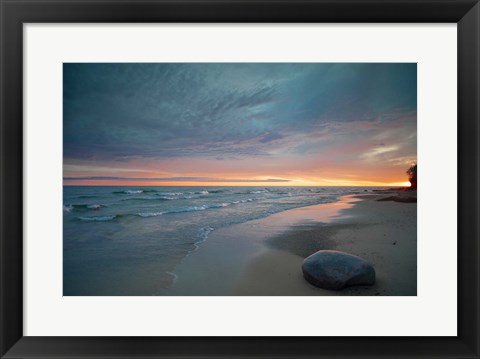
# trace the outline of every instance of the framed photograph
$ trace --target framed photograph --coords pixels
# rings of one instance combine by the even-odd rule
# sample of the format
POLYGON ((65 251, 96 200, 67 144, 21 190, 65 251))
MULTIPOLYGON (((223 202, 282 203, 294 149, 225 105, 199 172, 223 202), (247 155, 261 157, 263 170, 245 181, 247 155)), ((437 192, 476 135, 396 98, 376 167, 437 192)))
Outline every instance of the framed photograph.
POLYGON ((417 146, 417 63, 257 63, 63 63, 63 296, 280 296, 377 295, 415 296, 417 292, 416 150, 417 146))
POLYGON ((1 358, 90 357, 409 357, 478 358, 479 219, 479 116, 480 6, 477 1, 338 1, 288 2, 186 1, 1 1, 1 237, 1 358))

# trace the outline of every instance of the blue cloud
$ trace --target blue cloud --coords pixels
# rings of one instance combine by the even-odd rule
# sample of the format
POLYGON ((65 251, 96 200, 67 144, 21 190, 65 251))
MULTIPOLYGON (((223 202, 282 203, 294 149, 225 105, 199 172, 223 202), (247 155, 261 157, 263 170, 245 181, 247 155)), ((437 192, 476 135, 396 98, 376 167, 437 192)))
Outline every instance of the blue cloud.
POLYGON ((300 133, 308 134, 323 124, 377 119, 389 123, 400 112, 410 113, 416 111, 416 64, 84 64, 67 64, 63 67, 64 75, 64 156, 66 161, 78 159, 125 161, 134 158, 162 158, 199 156, 213 158, 228 156, 268 156, 272 145, 286 143, 300 133))

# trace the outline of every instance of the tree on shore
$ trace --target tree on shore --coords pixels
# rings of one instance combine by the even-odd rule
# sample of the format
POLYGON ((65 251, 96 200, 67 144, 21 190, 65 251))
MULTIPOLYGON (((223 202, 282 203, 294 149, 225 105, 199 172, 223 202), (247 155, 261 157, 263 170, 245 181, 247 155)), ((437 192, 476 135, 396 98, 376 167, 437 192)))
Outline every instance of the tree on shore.
POLYGON ((417 165, 416 163, 410 167, 406 172, 408 176, 409 181, 411 185, 410 189, 416 189, 417 187, 417 165))

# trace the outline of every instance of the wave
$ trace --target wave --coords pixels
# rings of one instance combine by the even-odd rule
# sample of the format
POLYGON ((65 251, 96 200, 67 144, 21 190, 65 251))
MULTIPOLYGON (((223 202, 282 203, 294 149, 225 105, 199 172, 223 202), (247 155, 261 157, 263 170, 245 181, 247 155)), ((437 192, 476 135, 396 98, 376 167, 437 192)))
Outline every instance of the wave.
MULTIPOLYGON (((159 194, 174 196, 180 196, 186 194, 197 194, 206 195, 210 193, 209 191, 205 190, 200 190, 202 191, 196 191, 178 192, 160 192, 159 194)), ((220 191, 212 191, 211 193, 220 193, 220 191)))
POLYGON ((147 212, 145 213, 137 213, 137 216, 145 218, 150 217, 154 217, 159 216, 165 214, 165 212, 147 212))
POLYGON ((187 199, 195 199, 202 198, 203 195, 209 194, 209 191, 201 191, 199 192, 185 192, 187 193, 179 192, 162 192, 156 193, 156 197, 134 197, 124 198, 120 200, 122 201, 153 201, 157 200, 162 201, 178 200, 187 199))
POLYGON ((71 212, 72 210, 81 211, 93 210, 97 210, 106 206, 102 204, 68 204, 63 206, 63 210, 66 212, 71 212))
MULTIPOLYGON (((162 196, 162 195, 167 196, 181 196, 185 194, 194 194, 205 195, 209 194, 209 191, 205 190, 198 191, 180 192, 167 192, 149 189, 137 189, 133 190, 130 190, 114 191, 111 193, 116 194, 130 194, 128 195, 147 193, 157 193, 157 195, 162 196)), ((218 191, 212 192, 215 193, 221 193, 219 189, 218 191)))
POLYGON ((237 200, 232 202, 232 204, 236 204, 245 203, 251 202, 263 199, 264 198, 248 198, 250 199, 237 200))
MULTIPOLYGON (((154 217, 172 214, 176 214, 226 208, 246 205, 250 209, 250 202, 260 201, 262 204, 261 208, 268 205, 268 208, 262 209, 262 214, 268 214, 275 213, 282 210, 291 208, 290 205, 308 205, 328 202, 335 199, 336 195, 326 197, 316 194, 314 197, 312 192, 308 191, 299 193, 264 189, 257 189, 247 193, 259 193, 256 195, 247 197, 245 194, 239 198, 232 198, 228 196, 219 195, 217 200, 209 203, 200 203, 209 198, 214 199, 216 196, 208 197, 200 194, 203 193, 211 193, 207 191, 184 192, 177 192, 157 191, 156 195, 127 196, 126 198, 120 198, 113 203, 108 204, 109 208, 113 208, 122 201, 139 201, 141 207, 134 208, 126 207, 124 209, 110 215, 105 214, 93 216, 93 212, 108 206, 101 204, 96 203, 84 204, 65 204, 63 208, 65 212, 80 212, 84 211, 86 215, 75 218, 85 221, 100 221, 104 222, 129 216, 136 218, 145 218, 154 217), (147 205, 147 201, 168 201, 180 199, 186 199, 188 193, 196 193, 202 200, 194 201, 178 202, 179 205, 173 207, 152 203, 147 205), (281 200, 279 199, 291 197, 291 200, 281 200), (145 207, 140 203, 144 201, 145 207), (275 205, 275 209, 270 207, 275 205), (186 203, 181 206, 180 203, 186 203)), ((251 210, 255 213, 258 209, 257 206, 252 204, 251 210)), ((220 215, 230 215, 231 210, 227 210, 220 215)))
POLYGON ((242 190, 238 192, 232 192, 231 194, 237 195, 250 194, 263 194, 273 192, 266 188, 262 189, 254 189, 256 190, 249 189, 245 189, 243 192, 242 190))
POLYGON ((146 193, 157 192, 156 190, 148 189, 136 189, 132 190, 127 190, 117 191, 113 191, 112 194, 137 194, 146 193))
POLYGON ((252 198, 251 199, 241 200, 230 203, 224 203, 208 204, 197 206, 185 207, 162 211, 152 212, 140 212, 135 215, 146 218, 149 217, 154 217, 168 214, 172 214, 188 212, 201 211, 209 209, 215 209, 227 207, 231 205, 250 202, 257 200, 258 199, 252 198))
POLYGON ((264 198, 262 199, 268 200, 275 199, 279 199, 291 197, 302 196, 302 194, 295 194, 295 195, 289 192, 289 193, 284 194, 272 195, 264 198))
POLYGON ((251 194, 258 194, 269 193, 270 191, 266 189, 262 190, 260 190, 252 191, 248 192, 251 194))
POLYGON ((118 215, 112 215, 108 216, 82 216, 77 218, 83 221, 99 221, 101 222, 110 221, 118 217, 116 216, 118 215))
POLYGON ((180 213, 187 212, 198 211, 205 210, 209 208, 209 206, 205 205, 201 205, 203 206, 197 206, 181 208, 163 211, 155 212, 151 212, 137 213, 138 216, 143 217, 154 217, 163 215, 168 214, 180 213))
POLYGON ((197 250, 198 249, 200 244, 204 242, 208 239, 208 235, 215 229, 213 227, 207 226, 209 227, 204 227, 199 230, 198 232, 198 236, 199 240, 195 242, 194 241, 195 250, 197 250))
POLYGON ((167 274, 171 276, 172 276, 172 285, 175 284, 178 279, 178 275, 172 272, 168 271, 164 273, 166 273, 167 274))
POLYGON ((89 209, 95 209, 93 210, 99 209, 105 206, 101 205, 102 204, 90 204, 92 205, 87 205, 86 208, 89 209))
POLYGON ((232 204, 230 203, 222 203, 218 204, 214 204, 206 207, 209 208, 219 208, 226 207, 232 204))
POLYGON ((191 199, 195 199, 200 198, 202 197, 198 195, 194 196, 191 195, 195 194, 200 194, 200 192, 186 192, 187 196, 182 192, 161 192, 156 195, 165 200, 170 200, 191 199))
POLYGON ((160 197, 141 197, 125 198, 119 200, 121 201, 159 201, 163 201, 175 199, 176 198, 171 198, 159 196, 160 197))
POLYGON ((111 193, 116 194, 140 194, 144 192, 143 190, 125 190, 123 191, 114 191, 111 193))

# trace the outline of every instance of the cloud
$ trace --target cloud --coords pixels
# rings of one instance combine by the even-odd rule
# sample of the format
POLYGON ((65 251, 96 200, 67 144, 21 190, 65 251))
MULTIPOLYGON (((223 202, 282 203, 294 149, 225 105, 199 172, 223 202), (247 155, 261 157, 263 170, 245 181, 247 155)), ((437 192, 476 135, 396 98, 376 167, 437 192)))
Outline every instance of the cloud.
POLYGON ((106 172, 153 172, 150 170, 131 168, 118 168, 116 167, 114 168, 106 166, 97 166, 81 165, 67 164, 62 168, 66 172, 95 172, 99 171, 106 172))
POLYGON ((273 141, 284 138, 285 136, 279 133, 275 132, 267 132, 265 135, 264 134, 260 140, 261 143, 265 143, 273 141))
POLYGON ((220 178, 198 177, 169 177, 153 178, 123 177, 101 176, 87 176, 83 177, 63 177, 64 181, 81 181, 85 180, 104 181, 120 181, 159 182, 242 182, 246 183, 253 182, 276 183, 285 182, 291 182, 287 179, 278 179, 276 178, 255 180, 257 179, 228 179, 220 178))
POLYGON ((267 64, 199 64, 84 64, 64 64, 64 175, 66 181, 96 180, 101 181, 180 181, 249 182, 243 179, 231 180, 225 178, 249 178, 261 173, 266 180, 250 182, 288 182, 280 178, 304 178, 314 173, 319 179, 323 172, 351 168, 351 171, 342 170, 342 175, 363 176, 374 168, 400 167, 416 157, 417 64, 267 64))
POLYGON ((378 146, 373 148, 365 153, 361 155, 361 157, 369 161, 373 161, 377 159, 378 157, 398 150, 400 148, 396 145, 391 145, 393 146, 378 146))
POLYGON ((339 125, 352 122, 360 123, 377 117, 380 125, 387 125, 390 120, 389 114, 398 110, 411 111, 416 109, 416 64, 64 64, 64 154, 66 159, 105 160, 127 161, 133 158, 150 158, 155 159, 190 156, 217 157, 223 154, 233 154, 237 157, 269 156, 272 142, 293 143, 287 139, 312 132, 318 125, 332 123, 339 125))

